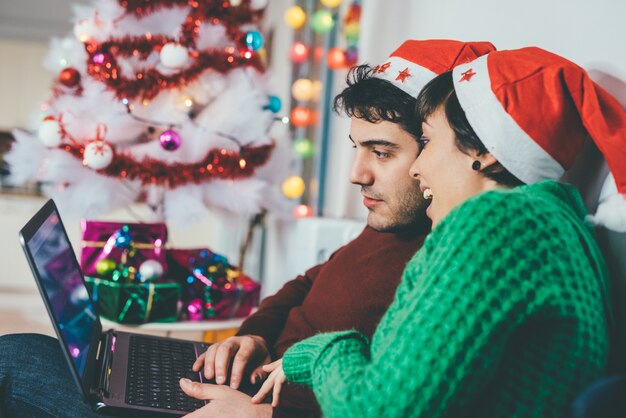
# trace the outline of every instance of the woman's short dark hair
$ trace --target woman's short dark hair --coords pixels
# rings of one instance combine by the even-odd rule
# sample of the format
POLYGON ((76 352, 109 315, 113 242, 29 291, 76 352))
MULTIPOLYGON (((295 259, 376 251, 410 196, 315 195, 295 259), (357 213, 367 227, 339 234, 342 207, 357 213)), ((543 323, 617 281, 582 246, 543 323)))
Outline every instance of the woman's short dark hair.
MULTIPOLYGON (((417 119, 421 123, 438 109, 443 106, 447 120, 455 135, 457 146, 461 152, 467 153, 471 150, 476 151, 479 155, 489 152, 469 123, 456 95, 451 72, 446 72, 436 77, 427 84, 417 97, 416 104, 417 119)), ((482 174, 500 184, 508 186, 516 186, 525 184, 498 162, 496 163, 482 170, 482 174)))
POLYGON ((334 98, 333 108, 335 112, 345 114, 350 117, 355 117, 373 123, 387 121, 399 124, 405 131, 417 138, 421 135, 421 123, 414 116, 416 98, 405 92, 388 81, 373 76, 373 68, 366 64, 353 67, 347 75, 347 87, 334 98))

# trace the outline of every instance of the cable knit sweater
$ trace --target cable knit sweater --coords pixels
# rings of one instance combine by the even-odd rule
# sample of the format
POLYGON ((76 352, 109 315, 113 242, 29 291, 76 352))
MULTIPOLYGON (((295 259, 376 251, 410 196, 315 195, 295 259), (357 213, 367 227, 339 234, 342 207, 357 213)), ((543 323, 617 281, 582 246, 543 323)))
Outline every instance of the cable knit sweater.
POLYGON ((583 221, 585 211, 578 193, 572 187, 549 181, 513 189, 487 192, 472 198, 453 210, 432 232, 407 266, 394 301, 375 332, 371 343, 356 331, 319 334, 295 345, 285 353, 283 367, 289 380, 311 386, 326 417, 569 417, 569 405, 579 391, 602 374, 607 359, 609 310, 606 269, 597 245, 583 221))

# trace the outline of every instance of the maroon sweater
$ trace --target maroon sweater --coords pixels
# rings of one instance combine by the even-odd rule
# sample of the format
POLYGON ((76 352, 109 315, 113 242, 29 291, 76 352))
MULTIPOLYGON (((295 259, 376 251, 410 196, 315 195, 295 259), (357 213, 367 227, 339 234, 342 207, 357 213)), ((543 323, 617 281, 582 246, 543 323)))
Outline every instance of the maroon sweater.
MULTIPOLYGON (((421 246, 430 228, 428 223, 401 234, 378 232, 368 227, 355 239, 335 252, 327 262, 309 269, 306 273, 285 284, 275 295, 265 299, 257 312, 246 320, 237 335, 257 335, 263 337, 272 351, 273 359, 281 358, 284 352, 295 343, 320 332, 354 329, 371 338, 382 316, 391 303, 407 262, 421 246)), ((313 394, 309 389, 296 385, 286 385, 281 392, 280 406, 274 410, 273 417, 318 417, 322 415, 313 394)))

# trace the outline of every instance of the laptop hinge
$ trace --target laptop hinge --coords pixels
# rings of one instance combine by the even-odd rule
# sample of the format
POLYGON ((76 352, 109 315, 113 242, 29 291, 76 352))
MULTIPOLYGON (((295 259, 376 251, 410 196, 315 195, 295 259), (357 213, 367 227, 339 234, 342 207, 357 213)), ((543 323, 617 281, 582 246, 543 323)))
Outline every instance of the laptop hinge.
POLYGON ((111 368, 116 337, 113 331, 111 330, 103 334, 103 338, 100 340, 97 355, 99 372, 98 377, 97 386, 91 389, 91 393, 101 399, 109 396, 109 389, 111 368))

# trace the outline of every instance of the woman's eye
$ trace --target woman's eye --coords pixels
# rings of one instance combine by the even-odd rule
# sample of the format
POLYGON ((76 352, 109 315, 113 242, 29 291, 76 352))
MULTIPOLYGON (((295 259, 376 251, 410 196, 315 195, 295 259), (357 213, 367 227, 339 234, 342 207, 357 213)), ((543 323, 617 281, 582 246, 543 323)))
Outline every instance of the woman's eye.
POLYGON ((419 149, 419 152, 421 152, 429 142, 430 141, 426 138, 422 136, 417 140, 419 149))

